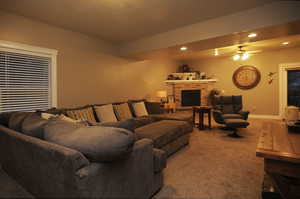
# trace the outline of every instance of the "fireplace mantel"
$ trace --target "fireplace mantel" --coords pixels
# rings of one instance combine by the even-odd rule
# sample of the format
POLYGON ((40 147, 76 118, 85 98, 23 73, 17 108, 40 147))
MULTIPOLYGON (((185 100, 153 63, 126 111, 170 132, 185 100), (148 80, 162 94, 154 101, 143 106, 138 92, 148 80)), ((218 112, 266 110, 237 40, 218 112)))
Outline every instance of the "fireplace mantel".
POLYGON ((202 80, 166 80, 165 83, 170 83, 174 84, 179 83, 214 83, 218 81, 217 79, 204 79, 202 80))

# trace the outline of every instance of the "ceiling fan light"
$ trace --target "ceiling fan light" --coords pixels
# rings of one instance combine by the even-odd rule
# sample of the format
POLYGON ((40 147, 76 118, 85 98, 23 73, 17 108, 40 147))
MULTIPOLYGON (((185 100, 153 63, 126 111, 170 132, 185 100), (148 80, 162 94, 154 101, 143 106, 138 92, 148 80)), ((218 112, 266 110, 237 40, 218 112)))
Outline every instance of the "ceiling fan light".
POLYGON ((233 56, 233 60, 237 61, 238 60, 240 59, 240 55, 238 54, 237 54, 233 56))
POLYGON ((242 56, 242 60, 245 60, 249 58, 249 53, 244 53, 242 56))

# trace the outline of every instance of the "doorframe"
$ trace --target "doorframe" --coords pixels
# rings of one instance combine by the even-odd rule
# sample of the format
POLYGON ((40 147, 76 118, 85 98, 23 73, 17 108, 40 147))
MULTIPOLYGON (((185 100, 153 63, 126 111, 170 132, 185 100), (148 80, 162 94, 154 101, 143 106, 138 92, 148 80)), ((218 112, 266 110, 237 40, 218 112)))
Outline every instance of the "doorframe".
POLYGON ((279 64, 279 114, 280 118, 284 119, 284 110, 287 105, 287 71, 292 69, 299 68, 300 68, 300 62, 296 63, 287 63, 279 64))

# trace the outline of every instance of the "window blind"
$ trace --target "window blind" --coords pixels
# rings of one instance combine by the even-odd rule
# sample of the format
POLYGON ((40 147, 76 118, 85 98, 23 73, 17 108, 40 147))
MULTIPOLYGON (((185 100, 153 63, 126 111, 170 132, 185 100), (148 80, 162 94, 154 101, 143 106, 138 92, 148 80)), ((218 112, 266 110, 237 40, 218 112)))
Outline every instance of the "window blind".
POLYGON ((20 53, 8 52, 0 50, 0 112, 19 111, 33 111, 37 109, 46 109, 50 108, 51 104, 51 81, 50 75, 51 59, 48 57, 39 56, 24 54, 20 53))

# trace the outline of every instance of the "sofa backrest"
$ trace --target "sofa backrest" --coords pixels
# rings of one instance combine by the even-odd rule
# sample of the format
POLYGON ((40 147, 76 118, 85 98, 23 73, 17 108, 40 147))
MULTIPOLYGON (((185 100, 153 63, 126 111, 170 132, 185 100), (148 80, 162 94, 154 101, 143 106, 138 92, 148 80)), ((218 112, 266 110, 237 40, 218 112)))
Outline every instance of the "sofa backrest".
MULTIPOLYGON (((149 105, 146 99, 135 99, 137 100, 132 100, 117 102, 101 104, 92 104, 78 107, 72 108, 53 108, 46 110, 39 110, 36 112, 44 112, 52 114, 63 114, 68 116, 67 112, 69 111, 80 110, 87 109, 85 108, 92 107, 93 109, 93 114, 96 121, 96 122, 100 122, 99 118, 98 118, 94 107, 97 106, 107 105, 108 104, 117 105, 125 103, 129 103, 128 104, 131 114, 134 116, 132 117, 136 117, 132 104, 137 102, 141 102, 141 101, 145 102, 146 110, 147 108, 148 113, 155 113, 155 114, 159 113, 158 106, 153 106, 149 105)), ((115 114, 117 117, 116 111, 115 114)), ((76 119, 75 117, 74 119, 76 119)))
POLYGON ((241 111, 243 107, 242 104, 242 96, 240 95, 238 96, 221 96, 215 97, 214 102, 214 108, 219 110, 224 113, 237 113, 241 111))

